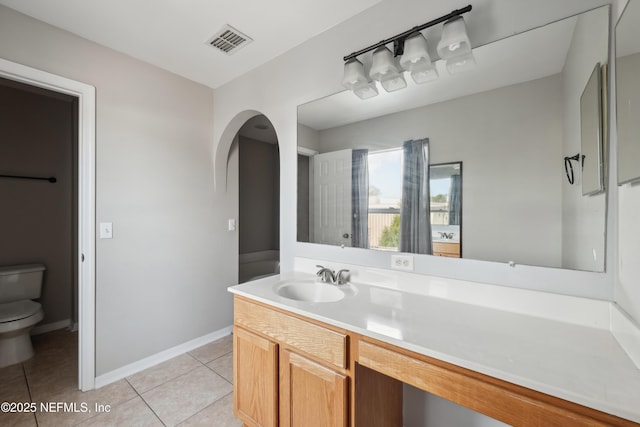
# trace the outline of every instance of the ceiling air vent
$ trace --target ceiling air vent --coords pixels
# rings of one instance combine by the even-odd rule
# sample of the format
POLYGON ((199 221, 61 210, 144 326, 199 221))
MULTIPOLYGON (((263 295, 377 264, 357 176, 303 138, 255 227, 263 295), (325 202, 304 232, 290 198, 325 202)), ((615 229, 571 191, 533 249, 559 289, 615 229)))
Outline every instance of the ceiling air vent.
POLYGON ((228 55, 231 55, 252 41, 254 41, 246 35, 232 27, 228 25, 225 26, 206 42, 206 43, 228 55))

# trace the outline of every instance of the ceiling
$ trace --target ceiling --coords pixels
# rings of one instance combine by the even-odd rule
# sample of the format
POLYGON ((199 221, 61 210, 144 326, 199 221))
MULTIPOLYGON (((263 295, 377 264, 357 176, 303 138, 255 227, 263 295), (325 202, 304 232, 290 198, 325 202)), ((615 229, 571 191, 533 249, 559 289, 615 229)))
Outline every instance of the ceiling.
POLYGON ((100 44, 140 59, 213 88, 218 87, 263 64, 296 46, 374 5, 381 0, 250 0, 236 1, 202 0, 0 0, 1 4, 100 44), (228 56, 204 43, 226 24, 230 25, 252 38, 253 42, 228 56))

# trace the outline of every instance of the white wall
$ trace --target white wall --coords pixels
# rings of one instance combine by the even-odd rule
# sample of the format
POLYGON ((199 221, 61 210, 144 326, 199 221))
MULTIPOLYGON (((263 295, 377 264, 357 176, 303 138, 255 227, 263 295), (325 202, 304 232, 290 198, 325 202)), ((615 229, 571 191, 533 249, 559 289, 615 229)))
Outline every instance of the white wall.
MULTIPOLYGON (((232 299, 226 291, 227 286, 237 282, 237 271, 227 266, 237 264, 237 234, 226 232, 226 219, 237 216, 237 180, 230 181, 232 192, 218 195, 213 192, 212 143, 213 94, 211 89, 50 26, 0 6, 0 57, 95 86, 97 94, 96 138, 97 144, 96 166, 97 174, 96 202, 97 222, 114 222, 114 239, 97 241, 96 306, 96 374, 100 375, 232 324, 232 299)), ((237 159, 233 153, 229 175, 237 177, 237 159)))
POLYGON ((403 140, 429 138, 430 164, 463 161, 463 233, 462 238, 464 258, 555 267, 561 267, 561 181, 563 174, 559 161, 562 151, 562 107, 560 74, 549 77, 384 116, 330 129, 319 131, 319 145, 321 153, 340 149, 374 147, 381 149, 400 146, 403 140))
MULTIPOLYGON (((630 315, 637 325, 640 325, 640 284, 638 280, 640 276, 640 237, 640 185, 626 184, 618 188, 618 279, 615 286, 615 294, 616 302, 630 315)), ((614 16, 619 16, 628 2, 624 0, 617 0, 614 16)), ((615 80, 612 86, 612 116, 615 117, 615 80)), ((611 132, 616 135, 615 126, 611 132)))
MULTIPOLYGON (((577 20, 562 76, 563 80, 562 90, 564 105, 563 117, 564 117, 563 157, 581 153, 580 98, 593 69, 596 63, 608 64, 609 21, 608 10, 598 10, 580 16, 577 20)), ((606 193, 590 196, 582 196, 582 179, 581 168, 578 163, 573 162, 575 181, 571 186, 566 177, 562 179, 563 200, 562 243, 562 264, 567 268, 586 270, 603 271, 605 264, 605 227, 606 193)))

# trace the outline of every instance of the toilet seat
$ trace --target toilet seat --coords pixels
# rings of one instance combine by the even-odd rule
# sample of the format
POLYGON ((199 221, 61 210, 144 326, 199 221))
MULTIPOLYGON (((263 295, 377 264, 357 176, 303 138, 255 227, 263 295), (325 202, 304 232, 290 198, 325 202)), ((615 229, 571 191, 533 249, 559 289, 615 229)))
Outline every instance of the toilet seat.
POLYGON ((21 300, 13 302, 0 304, 0 323, 12 322, 32 316, 41 310, 41 305, 35 301, 29 300, 21 300))

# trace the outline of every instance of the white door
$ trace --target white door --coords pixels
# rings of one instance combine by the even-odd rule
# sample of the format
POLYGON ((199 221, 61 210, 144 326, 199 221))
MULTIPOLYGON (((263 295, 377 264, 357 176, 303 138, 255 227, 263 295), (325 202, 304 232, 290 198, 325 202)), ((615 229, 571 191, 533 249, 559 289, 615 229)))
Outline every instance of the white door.
POLYGON ((320 154, 313 156, 313 229, 314 233, 313 242, 326 244, 351 246, 351 223, 352 209, 351 205, 352 167, 352 154, 350 149, 320 154))

